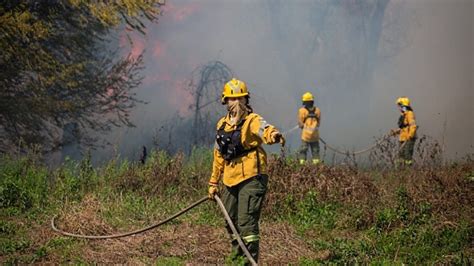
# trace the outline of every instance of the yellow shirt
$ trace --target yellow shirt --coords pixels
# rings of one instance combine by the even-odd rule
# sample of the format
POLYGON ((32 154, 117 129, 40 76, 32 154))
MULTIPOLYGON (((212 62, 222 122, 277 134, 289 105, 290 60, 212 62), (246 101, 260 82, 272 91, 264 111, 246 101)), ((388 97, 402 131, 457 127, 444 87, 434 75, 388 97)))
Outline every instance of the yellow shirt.
POLYGON ((413 111, 408 110, 403 114, 404 116, 404 125, 408 125, 405 127, 400 129, 399 142, 403 142, 407 141, 416 137, 417 125, 416 126, 415 116, 413 111))
POLYGON ((319 141, 319 126, 321 117, 321 113, 319 108, 317 107, 312 107, 315 108, 315 112, 316 118, 306 117, 309 115, 309 111, 305 107, 301 107, 298 112, 298 124, 301 129, 302 127, 301 139, 306 142, 314 142, 319 141))
MULTIPOLYGON (((229 186, 235 186, 241 182, 257 175, 260 169, 260 174, 266 174, 267 161, 267 157, 266 153, 262 147, 262 144, 275 144, 271 137, 271 133, 278 132, 276 128, 266 122, 262 117, 254 113, 247 115, 241 129, 241 142, 245 150, 257 148, 240 157, 235 158, 227 162, 219 152, 216 144, 213 153, 214 157, 211 177, 209 183, 218 183, 222 175, 224 185, 229 186), (257 153, 259 159, 257 162, 257 153)), ((217 130, 226 122, 224 129, 227 132, 235 130, 238 125, 231 125, 229 114, 218 121, 217 126, 217 130)))

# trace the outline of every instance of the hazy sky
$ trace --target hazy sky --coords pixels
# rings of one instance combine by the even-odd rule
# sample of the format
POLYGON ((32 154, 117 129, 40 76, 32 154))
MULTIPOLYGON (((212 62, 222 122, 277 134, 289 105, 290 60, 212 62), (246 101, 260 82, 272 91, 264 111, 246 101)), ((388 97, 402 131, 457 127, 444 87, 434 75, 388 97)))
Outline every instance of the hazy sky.
MULTIPOLYGON (((316 95, 316 103, 322 110, 321 136, 334 146, 355 149, 363 148, 371 144, 374 138, 395 127, 399 115, 395 102, 398 96, 407 96, 411 98, 421 134, 428 134, 445 143, 448 156, 455 157, 474 152, 473 66, 474 62, 474 3, 468 0, 390 0, 382 18, 381 33, 375 49, 368 50, 371 44, 366 35, 372 24, 363 18, 373 14, 357 7, 354 1, 302 1, 224 1, 212 0, 200 1, 168 0, 158 24, 149 24, 146 37, 133 35, 134 42, 131 47, 122 35, 119 41, 124 53, 131 50, 135 55, 145 51, 144 83, 137 91, 139 97, 150 103, 136 109, 133 115, 137 128, 114 130, 111 139, 122 153, 136 155, 141 145, 151 146, 153 133, 164 121, 177 113, 185 117, 190 115, 188 107, 193 99, 184 88, 185 82, 196 67, 214 60, 220 60, 232 69, 236 77, 248 82, 254 110, 283 131, 296 125, 296 114, 302 93, 309 90, 316 95), (366 71, 368 58, 375 54, 372 71, 366 71)), ((299 145, 299 132, 289 135, 289 145, 294 148, 299 145)), ((366 0, 367 7, 373 5, 374 0, 366 0)))

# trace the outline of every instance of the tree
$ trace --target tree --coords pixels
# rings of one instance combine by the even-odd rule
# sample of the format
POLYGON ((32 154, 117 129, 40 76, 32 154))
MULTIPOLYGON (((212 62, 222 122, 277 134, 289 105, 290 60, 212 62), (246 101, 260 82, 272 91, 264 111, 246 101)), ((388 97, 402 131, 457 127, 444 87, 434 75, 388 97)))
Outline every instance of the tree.
POLYGON ((156 130, 153 138, 155 146, 170 153, 182 151, 188 154, 192 151, 193 147, 214 145, 215 139, 215 123, 222 115, 223 108, 221 102, 222 89, 225 83, 230 80, 233 75, 231 70, 227 65, 220 61, 211 61, 194 69, 190 75, 186 85, 186 89, 193 98, 193 103, 189 106, 192 116, 187 117, 183 117, 178 114, 163 122, 160 128, 156 130))
POLYGON ((226 65, 219 61, 212 61, 194 70, 190 79, 188 89, 194 98, 194 102, 190 107, 194 113, 194 117, 192 133, 192 145, 194 146, 200 144, 208 145, 214 142, 214 129, 213 119, 209 118, 217 118, 218 111, 213 107, 220 106, 222 88, 226 82, 230 80, 232 76, 232 70, 226 65))
POLYGON ((128 116, 131 109, 140 102, 132 91, 141 83, 142 57, 120 57, 117 51, 112 50, 109 44, 111 33, 120 26, 132 31, 144 33, 145 21, 156 21, 160 12, 158 0, 89 1, 73 0, 54 0, 40 1, 31 0, 27 1, 5 1, 0 4, 0 99, 0 152, 8 152, 20 142, 28 145, 40 144, 45 152, 54 150, 64 144, 61 137, 64 126, 74 123, 78 130, 73 131, 77 140, 94 145, 94 139, 89 138, 85 132, 104 132, 118 126, 133 126, 128 116))

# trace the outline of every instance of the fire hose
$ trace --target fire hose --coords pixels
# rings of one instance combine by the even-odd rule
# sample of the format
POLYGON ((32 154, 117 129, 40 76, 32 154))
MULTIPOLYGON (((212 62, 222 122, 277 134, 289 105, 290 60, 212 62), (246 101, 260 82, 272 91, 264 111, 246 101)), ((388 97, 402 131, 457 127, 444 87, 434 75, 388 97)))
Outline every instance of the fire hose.
MULTIPOLYGON (((165 224, 178 217, 201 204, 209 199, 207 195, 192 204, 171 216, 166 219, 159 222, 143 228, 136 230, 128 232, 109 235, 86 235, 76 234, 64 231, 58 228, 57 227, 55 222, 57 215, 51 219, 51 226, 54 231, 63 235, 71 237, 86 239, 107 239, 120 238, 139 234, 148 231, 165 224)), ((252 265, 257 265, 257 264, 249 252, 234 225, 219 196, 214 195, 214 199, 215 199, 223 214, 227 222, 233 233, 237 238, 238 243, 241 248, 248 259, 252 265)))
MULTIPOLYGON (((372 145, 364 149, 356 151, 351 152, 349 151, 342 151, 328 144, 327 143, 324 139, 320 137, 320 141, 330 150, 331 150, 336 153, 338 153, 344 155, 358 155, 369 151, 375 148, 388 139, 388 138, 393 135, 391 133, 387 133, 382 136, 382 138, 377 141, 372 145)), ((300 127, 296 126, 282 133, 285 136, 297 129, 300 127)))
POLYGON ((386 134, 382 136, 382 138, 377 141, 372 145, 364 149, 356 151, 351 152, 347 151, 342 151, 329 145, 324 139, 320 137, 321 142, 329 149, 337 153, 346 155, 350 155, 350 154, 354 155, 358 155, 369 151, 375 148, 388 139, 389 136, 390 138, 390 134, 386 134))

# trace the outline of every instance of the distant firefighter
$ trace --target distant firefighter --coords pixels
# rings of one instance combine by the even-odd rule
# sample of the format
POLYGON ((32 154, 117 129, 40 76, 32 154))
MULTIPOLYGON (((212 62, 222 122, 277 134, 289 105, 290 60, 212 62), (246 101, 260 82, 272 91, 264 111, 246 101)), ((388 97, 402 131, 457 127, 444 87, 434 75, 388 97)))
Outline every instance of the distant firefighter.
POLYGON ((320 164, 320 158, 319 154, 320 150, 319 141, 319 128, 321 120, 321 113, 319 108, 314 105, 314 97, 310 92, 306 92, 306 93, 302 95, 302 106, 298 112, 298 126, 302 129, 301 138, 302 141, 298 156, 300 164, 306 164, 306 158, 309 147, 311 149, 312 161, 313 164, 320 164))
POLYGON ((145 164, 147 156, 147 150, 145 146, 142 147, 142 152, 140 156, 140 160, 141 164, 145 164))
POLYGON ((394 135, 399 135, 400 148, 399 155, 399 159, 402 164, 406 165, 410 165, 413 163, 412 159, 414 151, 414 147, 417 136, 417 126, 415 120, 415 115, 411 106, 409 98, 405 97, 401 97, 397 99, 396 103, 401 113, 398 122, 398 129, 391 130, 394 135))

